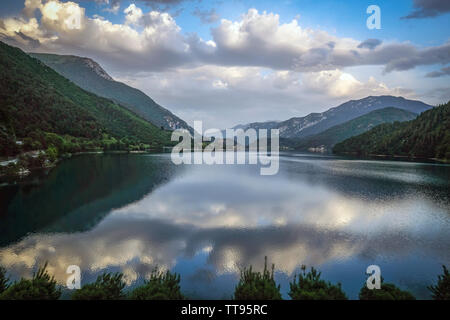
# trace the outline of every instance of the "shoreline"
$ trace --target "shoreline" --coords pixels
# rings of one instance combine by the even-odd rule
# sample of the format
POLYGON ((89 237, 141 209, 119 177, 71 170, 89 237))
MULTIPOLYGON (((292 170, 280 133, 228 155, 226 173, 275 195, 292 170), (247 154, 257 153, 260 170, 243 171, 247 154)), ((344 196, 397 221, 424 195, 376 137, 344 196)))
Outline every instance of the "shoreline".
MULTIPOLYGON (((450 159, 427 158, 398 155, 392 155, 374 154, 360 155, 356 153, 345 152, 342 153, 331 153, 332 155, 339 156, 348 156, 353 157, 357 159, 368 159, 372 158, 391 159, 397 159, 404 160, 408 162, 412 162, 429 161, 436 163, 445 164, 450 164, 450 159)), ((376 160, 378 159, 373 159, 376 160)))

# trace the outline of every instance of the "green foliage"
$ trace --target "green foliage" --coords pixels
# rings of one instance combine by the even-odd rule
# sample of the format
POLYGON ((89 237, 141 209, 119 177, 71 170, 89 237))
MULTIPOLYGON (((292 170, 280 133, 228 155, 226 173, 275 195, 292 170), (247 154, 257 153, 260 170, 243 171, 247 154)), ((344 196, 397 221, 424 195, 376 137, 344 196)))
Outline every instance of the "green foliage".
POLYGON ((99 72, 104 72, 99 65, 93 68, 96 63, 88 59, 75 56, 31 53, 31 56, 38 59, 80 87, 101 97, 104 97, 112 100, 141 116, 148 121, 161 128, 170 130, 169 121, 178 126, 186 129, 190 127, 182 120, 170 112, 159 105, 140 90, 130 87, 123 83, 115 81, 109 77, 106 72, 100 76, 99 72))
POLYGON ((0 42, 0 156, 11 156, 24 151, 46 149, 51 146, 55 147, 60 154, 81 148, 80 142, 84 143, 86 148, 90 147, 88 142, 92 142, 91 146, 100 146, 104 133, 118 140, 126 138, 129 143, 121 148, 128 148, 128 144, 137 145, 141 143, 149 145, 154 148, 158 148, 166 144, 170 144, 170 133, 160 129, 124 107, 110 100, 99 97, 80 88, 36 59, 31 57, 19 49, 12 47, 0 42), (68 143, 64 136, 74 137, 77 141, 68 143), (25 141, 23 146, 17 145, 16 140, 25 141))
POLYGON ((277 286, 274 277, 274 265, 272 265, 272 269, 270 272, 267 268, 267 257, 265 257, 264 269, 263 273, 253 271, 252 266, 241 271, 240 279, 238 284, 235 289, 234 296, 235 300, 281 300, 280 285, 277 286))
POLYGON ((61 290, 57 286, 56 280, 47 273, 47 263, 43 267, 39 268, 37 272, 34 274, 32 279, 22 279, 18 282, 14 283, 10 286, 2 293, 0 295, 0 300, 57 300, 61 294, 61 290))
POLYGON ((129 298, 133 300, 180 300, 185 299, 181 293, 180 288, 180 275, 175 273, 173 274, 168 271, 166 273, 158 272, 154 270, 151 275, 150 280, 146 281, 144 285, 135 289, 130 293, 129 298))
POLYGON ((336 144, 332 151, 335 153, 344 153, 360 155, 379 155, 402 156, 424 158, 450 159, 450 102, 424 112, 415 119, 407 122, 398 122, 382 124, 358 136, 352 137, 340 143, 336 144))
POLYGON ((438 280, 437 285, 432 285, 428 287, 432 294, 432 298, 435 300, 450 300, 450 274, 448 270, 444 264, 443 266, 443 274, 438 276, 438 280))
POLYGON ((294 276, 294 280, 290 284, 290 289, 289 296, 294 300, 347 300, 347 297, 341 288, 341 284, 334 285, 321 279, 321 272, 319 272, 314 268, 312 267, 310 272, 306 273, 306 267, 302 265, 302 273, 298 277, 298 282, 297 279, 297 275, 294 276))
POLYGON ((94 283, 85 285, 80 289, 75 291, 72 296, 72 300, 116 300, 123 299, 125 296, 123 290, 126 285, 123 280, 123 273, 105 273, 97 278, 97 279, 94 283))
POLYGON ((7 288, 8 290, 9 285, 9 283, 8 285, 9 280, 6 275, 6 269, 0 266, 0 296, 7 288))
POLYGON ((365 282, 361 289, 359 295, 359 300, 415 300, 415 298, 410 292, 402 290, 397 287, 393 284, 388 283, 384 283, 383 278, 381 278, 381 289, 368 289, 365 282))
POLYGON ((52 145, 45 151, 45 153, 47 156, 49 160, 49 161, 53 162, 57 160, 58 156, 58 149, 52 145))
POLYGON ((307 150, 307 148, 324 146, 326 148, 332 148, 335 144, 357 135, 361 134, 382 123, 392 123, 396 121, 406 121, 411 120, 417 117, 418 115, 409 111, 392 107, 388 107, 381 109, 375 110, 366 114, 341 124, 337 125, 317 134, 300 139, 297 139, 294 148, 298 150, 307 150))

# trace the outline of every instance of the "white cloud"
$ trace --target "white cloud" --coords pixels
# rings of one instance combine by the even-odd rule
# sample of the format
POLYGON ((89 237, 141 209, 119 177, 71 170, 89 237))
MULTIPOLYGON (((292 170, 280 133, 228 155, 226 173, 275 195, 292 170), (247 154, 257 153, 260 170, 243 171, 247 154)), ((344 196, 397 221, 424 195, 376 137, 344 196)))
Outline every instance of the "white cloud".
POLYGON ((382 82, 370 76, 367 80, 362 80, 347 72, 339 70, 304 73, 292 71, 277 71, 255 67, 229 67, 208 65, 194 68, 179 68, 162 73, 156 72, 128 75, 122 74, 119 79, 134 87, 138 87, 191 124, 196 120, 203 120, 206 128, 222 128, 246 122, 273 120, 284 120, 294 116, 306 115, 311 112, 318 112, 336 105, 350 99, 362 98, 369 95, 376 95, 387 94, 409 96, 405 89, 397 87, 391 88, 382 82))
POLYGON ((142 69, 145 64, 144 69, 156 70, 187 62, 189 58, 187 54, 189 47, 174 20, 169 14, 155 11, 143 13, 141 9, 132 4, 124 10, 125 16, 125 24, 115 24, 99 16, 87 17, 84 8, 73 2, 61 2, 57 0, 43 1, 34 0, 25 3, 25 10, 30 18, 8 18, 3 20, 0 29, 0 34, 4 40, 17 44, 26 50, 31 49, 43 52, 66 53, 85 55, 113 64, 124 69, 131 68, 142 69), (31 14, 37 9, 42 16, 39 20, 31 14), (32 47, 27 40, 31 39, 35 42, 32 47), (39 44, 37 49, 35 43, 39 44))
POLYGON ((140 20, 142 19, 143 15, 143 13, 141 9, 136 7, 135 4, 132 4, 124 10, 125 16, 125 23, 128 24, 137 25, 140 20))
POLYGON ((302 76, 303 83, 306 89, 312 91, 334 97, 347 97, 351 98, 362 97, 370 95, 399 95, 402 89, 400 88, 389 88, 385 83, 377 81, 373 76, 369 77, 368 81, 364 82, 358 80, 351 74, 337 69, 330 71, 324 71, 307 73, 302 76))
POLYGON ((297 19, 281 24, 279 15, 250 9, 236 21, 222 19, 216 27, 211 29, 212 39, 202 39, 194 33, 185 34, 170 13, 153 10, 145 12, 134 3, 123 9, 124 23, 114 23, 99 16, 87 16, 84 8, 73 2, 62 2, 58 0, 26 0, 23 17, 0 19, 0 39, 30 51, 72 54, 91 57, 99 62, 114 75, 132 85, 141 89, 161 104, 188 121, 203 120, 211 127, 231 126, 238 122, 261 121, 272 119, 283 120, 293 116, 303 116, 310 112, 318 112, 348 100, 376 94, 412 95, 411 88, 419 89, 423 87, 411 69, 417 66, 432 64, 445 64, 450 62, 450 42, 434 47, 419 48, 410 43, 387 42, 370 39, 364 41, 348 38, 340 38, 321 30, 302 27, 297 19), (366 70, 369 66, 385 70, 386 74, 379 72, 368 77, 357 70, 366 70), (403 81, 382 81, 379 79, 392 79, 401 69, 403 81))
POLYGON ((145 12, 133 3, 124 9, 124 24, 115 24, 98 16, 87 17, 85 11, 78 3, 55 0, 26 0, 24 10, 26 18, 9 18, 2 20, 3 25, 0 29, 0 33, 5 40, 21 44, 23 48, 27 48, 26 38, 33 40, 33 48, 38 42, 40 51, 69 51, 73 53, 82 52, 127 69, 154 71, 183 66, 206 64, 229 66, 255 66, 280 70, 303 71, 301 72, 332 70, 353 66, 376 65, 384 66, 387 72, 395 70, 406 70, 422 65, 450 63, 450 42, 435 47, 419 48, 410 43, 383 43, 374 38, 364 41, 348 38, 340 38, 318 29, 303 28, 295 18, 290 23, 281 23, 279 15, 250 9, 237 21, 222 19, 219 26, 211 29, 212 38, 206 41, 193 34, 184 34, 171 15, 167 13, 156 11, 145 12), (33 16, 36 10, 40 12, 42 17, 38 20, 33 16))

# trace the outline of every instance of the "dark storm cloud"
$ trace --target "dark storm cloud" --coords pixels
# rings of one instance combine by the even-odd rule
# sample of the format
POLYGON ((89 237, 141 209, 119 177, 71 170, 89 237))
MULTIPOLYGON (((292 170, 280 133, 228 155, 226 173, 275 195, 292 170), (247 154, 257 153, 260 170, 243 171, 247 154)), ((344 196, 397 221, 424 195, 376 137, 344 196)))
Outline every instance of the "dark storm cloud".
POLYGON ((378 46, 382 43, 382 41, 378 39, 367 39, 359 44, 357 48, 362 48, 373 49, 378 46))
POLYGON ((439 71, 434 71, 427 74, 426 73, 426 77, 433 78, 441 77, 442 76, 450 75, 450 65, 449 67, 445 67, 443 68, 439 71))
POLYGON ((197 8, 191 13, 194 15, 200 18, 201 22, 205 24, 210 24, 218 21, 220 18, 215 9, 213 8, 209 10, 202 10, 198 8, 197 8))
POLYGON ((408 15, 401 19, 413 19, 433 17, 441 15, 450 12, 450 0, 413 0, 413 7, 416 9, 408 15))
POLYGON ((29 47, 34 48, 38 48, 40 45, 40 41, 27 36, 21 32, 16 32, 16 34, 20 36, 23 40, 28 41, 28 43, 29 47))
POLYGON ((406 48, 405 47, 405 51, 410 51, 410 54, 406 55, 402 57, 398 55, 398 54, 386 64, 385 71, 388 72, 395 70, 401 71, 408 70, 420 65, 445 64, 450 63, 450 41, 440 46, 433 47, 427 48, 420 50, 414 47, 406 48))

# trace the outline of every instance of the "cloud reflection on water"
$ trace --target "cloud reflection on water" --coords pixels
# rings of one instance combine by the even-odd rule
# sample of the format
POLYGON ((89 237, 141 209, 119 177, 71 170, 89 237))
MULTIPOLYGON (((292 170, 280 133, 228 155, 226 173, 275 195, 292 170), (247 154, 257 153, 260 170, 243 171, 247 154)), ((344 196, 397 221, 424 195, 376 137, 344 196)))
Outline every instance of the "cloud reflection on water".
MULTIPOLYGON (((155 265, 168 270, 185 261, 201 255, 206 257, 206 264, 196 268, 192 278, 197 280, 199 270, 207 270, 202 280, 212 282, 227 274, 237 274, 239 267, 251 265, 261 269, 264 256, 268 256, 270 263, 275 263, 277 270, 290 276, 303 264, 317 266, 356 259, 371 261, 378 259, 394 260, 404 256, 418 255, 450 263, 449 207, 437 204, 424 193, 417 192, 413 198, 409 192, 401 196, 383 197, 373 199, 345 194, 329 185, 319 183, 313 184, 302 173, 289 171, 290 167, 286 165, 277 177, 260 177, 256 170, 247 167, 205 166, 191 168, 141 199, 111 211, 103 221, 90 231, 73 233, 33 234, 14 244, 0 250, 0 263, 13 270, 16 275, 29 276, 33 267, 48 260, 49 270, 61 283, 65 283, 67 265, 77 264, 85 271, 96 273, 113 268, 123 271, 129 283, 148 276, 155 265)), ((318 165, 307 161, 308 166, 318 165)), ((316 174, 326 174, 317 170, 316 174)), ((403 177, 410 177, 407 172, 403 177)), ((401 174, 394 177, 401 179, 401 174)))

